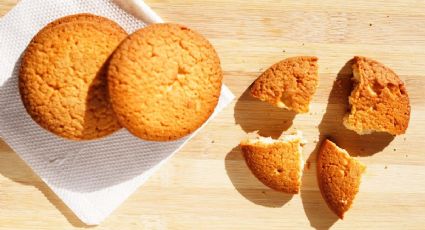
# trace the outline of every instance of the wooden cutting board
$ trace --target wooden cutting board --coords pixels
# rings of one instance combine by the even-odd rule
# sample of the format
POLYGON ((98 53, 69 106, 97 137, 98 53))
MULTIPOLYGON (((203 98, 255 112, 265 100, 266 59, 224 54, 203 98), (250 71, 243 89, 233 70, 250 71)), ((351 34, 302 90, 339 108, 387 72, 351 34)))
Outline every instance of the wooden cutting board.
MULTIPOLYGON (((335 229, 425 229, 425 20, 425 0, 373 1, 369 0, 349 1, 328 0, 314 1, 189 1, 185 0, 167 1, 157 1, 149 0, 149 4, 167 21, 179 22, 199 31, 211 40, 220 55, 224 72, 224 81, 238 98, 207 126, 153 177, 110 216, 98 229, 303 229, 307 228, 326 229, 331 227, 335 229), (411 121, 406 134, 394 138, 383 135, 361 137, 345 129, 341 124, 341 117, 345 110, 347 91, 333 85, 338 76, 344 85, 349 85, 350 68, 344 64, 355 55, 363 55, 377 59, 394 70, 406 83, 412 107, 411 121), (248 132, 259 130, 262 135, 279 136, 283 131, 296 129, 303 130, 309 143, 305 146, 304 156, 311 164, 304 174, 301 195, 290 196, 272 191, 257 181, 248 170, 237 147, 240 140, 248 132), (320 84, 313 101, 310 113, 296 116, 250 98, 245 90, 263 70, 281 59, 297 55, 316 55, 319 59, 320 84), (367 165, 367 171, 353 207, 347 214, 344 221, 339 220, 329 211, 318 190, 315 171, 315 150, 318 146, 317 139, 329 134, 343 147, 367 165)), ((85 227, 4 142, 0 142, 0 229, 68 229, 85 227)), ((18 1, 14 0, 0 0, 0 15, 5 14, 18 1)))

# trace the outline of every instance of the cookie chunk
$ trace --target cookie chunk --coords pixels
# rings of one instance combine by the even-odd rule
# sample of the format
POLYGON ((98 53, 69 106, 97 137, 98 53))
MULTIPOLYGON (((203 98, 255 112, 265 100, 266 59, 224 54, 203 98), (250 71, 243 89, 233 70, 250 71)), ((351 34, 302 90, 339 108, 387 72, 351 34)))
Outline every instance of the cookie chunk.
POLYGON ((158 141, 166 141, 175 140, 191 133, 201 126, 211 115, 218 102, 222 81, 222 72, 218 55, 211 44, 201 35, 185 26, 167 23, 150 25, 132 34, 126 39, 122 43, 113 54, 108 70, 108 85, 112 106, 121 124, 137 137, 147 140, 158 141))
POLYGON ((302 152, 302 146, 304 143, 301 132, 300 132, 295 135, 288 135, 276 140, 269 138, 259 137, 255 139, 249 139, 241 141, 240 145, 243 155, 248 166, 254 175, 265 185, 275 190, 287 193, 294 194, 300 193, 301 179, 303 167, 302 152))
POLYGON ((106 18, 88 14, 78 14, 59 19, 49 24, 36 34, 23 54, 19 77, 19 87, 23 103, 30 116, 42 127, 62 137, 75 140, 88 140, 103 137, 119 129, 120 126, 109 103, 106 78, 106 66, 108 58, 127 34, 118 24, 106 18))
POLYGON ((356 56, 354 59, 353 70, 353 79, 354 86, 349 98, 350 112, 344 117, 343 124, 349 129, 353 130, 359 134, 368 134, 372 132, 387 132, 393 135, 403 134, 407 129, 410 117, 410 107, 409 98, 404 83, 400 80, 399 76, 390 69, 382 64, 369 58, 356 56))
POLYGON ((288 109, 300 113, 305 113, 309 111, 309 104, 316 90, 318 83, 318 70, 317 57, 301 56, 299 57, 294 57, 283 60, 273 65, 258 77, 255 82, 251 86, 250 91, 252 96, 278 107, 288 109))
POLYGON ((361 162, 351 157, 345 150, 340 148, 336 144, 326 139, 322 144, 318 153, 317 162, 317 171, 319 187, 322 195, 324 199, 330 208, 339 218, 343 219, 345 212, 349 210, 357 193, 358 193, 362 175, 366 168, 361 162))

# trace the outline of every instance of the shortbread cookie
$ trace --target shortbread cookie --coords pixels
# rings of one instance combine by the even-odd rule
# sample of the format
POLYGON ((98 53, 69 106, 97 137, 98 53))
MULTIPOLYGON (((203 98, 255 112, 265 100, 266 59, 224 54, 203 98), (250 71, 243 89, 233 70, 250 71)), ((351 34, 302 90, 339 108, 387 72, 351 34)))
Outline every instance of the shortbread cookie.
POLYGON ((392 70, 380 63, 369 58, 356 56, 354 59, 353 70, 353 77, 354 87, 349 98, 350 112, 344 118, 343 123, 349 129, 353 130, 359 134, 368 134, 372 132, 387 132, 393 135, 403 134, 407 129, 410 117, 410 107, 409 98, 404 84, 397 75, 392 70))
POLYGON ((294 57, 283 60, 273 65, 258 77, 256 81, 252 85, 250 89, 252 96, 278 107, 288 109, 300 113, 305 113, 309 111, 309 105, 316 90, 318 83, 318 70, 317 57, 301 56, 299 57, 294 57))
POLYGON ((294 194, 300 193, 301 179, 303 167, 302 152, 302 145, 305 144, 300 131, 297 135, 288 135, 276 140, 270 138, 259 137, 255 139, 249 139, 241 141, 240 145, 243 155, 248 166, 254 175, 265 185, 275 190, 287 193, 294 194))
POLYGON ((212 45, 202 36, 196 32, 184 26, 169 23, 150 25, 133 33, 120 45, 112 56, 108 71, 108 83, 112 106, 121 124, 136 136, 145 140, 162 141, 176 140, 195 131, 209 118, 217 104, 221 89, 222 75, 219 58, 212 45))
POLYGON ((336 144, 326 139, 322 144, 318 153, 317 162, 317 169, 318 181, 321 193, 326 202, 330 208, 339 218, 343 219, 345 212, 349 210, 357 193, 358 193, 362 175, 366 168, 366 166, 357 160, 351 157, 345 150, 340 148, 336 144))
POLYGON ((57 135, 74 140, 88 140, 103 137, 119 129, 120 126, 109 103, 106 79, 105 67, 108 59, 111 54, 127 34, 118 24, 106 18, 87 14, 79 14, 59 19, 47 25, 33 38, 23 55, 19 78, 19 86, 22 100, 27 111, 30 115, 39 125, 57 135))

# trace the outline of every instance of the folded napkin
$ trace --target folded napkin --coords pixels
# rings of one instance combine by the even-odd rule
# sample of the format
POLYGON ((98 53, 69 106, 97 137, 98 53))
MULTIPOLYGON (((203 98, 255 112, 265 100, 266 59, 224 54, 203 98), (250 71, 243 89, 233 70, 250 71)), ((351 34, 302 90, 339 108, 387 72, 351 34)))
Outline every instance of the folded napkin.
MULTIPOLYGON (((63 16, 79 13, 91 13, 109 18, 117 22, 130 33, 146 25, 144 21, 148 23, 161 21, 159 17, 140 0, 127 1, 97 0, 88 1, 84 0, 22 0, 6 15, 0 21, 0 135, 21 158, 27 163, 73 212, 86 224, 98 224, 103 220, 154 173, 160 166, 183 146, 194 134, 177 141, 163 143, 143 141, 133 136, 124 130, 119 131, 110 136, 99 140, 80 142, 71 141, 60 138, 44 130, 33 121, 26 112, 20 99, 17 83, 21 55, 31 39, 42 27, 51 21, 63 16), (122 8, 133 10, 132 15, 122 8), (135 16, 144 20, 138 20, 135 16)), ((212 117, 230 103, 234 96, 227 87, 223 85, 219 102, 212 117)))

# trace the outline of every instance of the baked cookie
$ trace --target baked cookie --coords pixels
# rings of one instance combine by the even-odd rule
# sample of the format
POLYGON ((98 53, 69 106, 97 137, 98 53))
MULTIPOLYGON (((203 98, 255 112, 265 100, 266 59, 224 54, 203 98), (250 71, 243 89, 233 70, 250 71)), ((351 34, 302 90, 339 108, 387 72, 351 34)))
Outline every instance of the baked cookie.
POLYGON ((410 117, 410 107, 409 98, 404 84, 397 75, 392 70, 380 63, 369 58, 356 56, 354 57, 353 72, 353 79, 354 86, 349 98, 350 112, 344 117, 343 124, 349 129, 353 130, 359 134, 368 134, 372 132, 387 132, 393 135, 403 134, 407 129, 410 117))
POLYGON ((322 144, 318 153, 317 162, 317 171, 319 187, 323 197, 330 208, 339 218, 343 219, 345 212, 349 210, 357 193, 358 193, 362 175, 366 168, 366 166, 357 160, 351 157, 345 150, 340 148, 336 144, 326 139, 322 144))
POLYGON ((299 132, 295 135, 288 135, 276 140, 270 138, 259 137, 255 139, 249 139, 241 141, 240 145, 243 155, 248 166, 254 175, 265 185, 275 190, 287 193, 294 194, 300 193, 301 179, 303 167, 302 152, 302 146, 304 143, 301 132, 299 132))
POLYGON ((309 111, 309 104, 316 90, 318 83, 318 70, 317 57, 303 56, 298 57, 294 57, 283 60, 273 65, 260 75, 251 86, 250 91, 252 96, 278 107, 288 109, 300 113, 305 113, 309 111))
POLYGON ((39 125, 57 135, 74 140, 88 140, 103 137, 121 128, 115 116, 109 102, 106 80, 106 63, 111 54, 127 34, 119 25, 109 19, 98 16, 86 14, 78 14, 59 19, 47 25, 32 39, 23 56, 19 76, 19 87, 23 104, 30 115, 39 125))
POLYGON ((108 70, 108 85, 112 105, 120 123, 134 135, 145 140, 160 141, 166 141, 175 140, 191 133, 201 126, 209 117, 215 109, 220 95, 222 76, 219 57, 211 44, 202 36, 196 32, 184 26, 166 23, 150 25, 137 31, 124 40, 113 54, 108 70))

